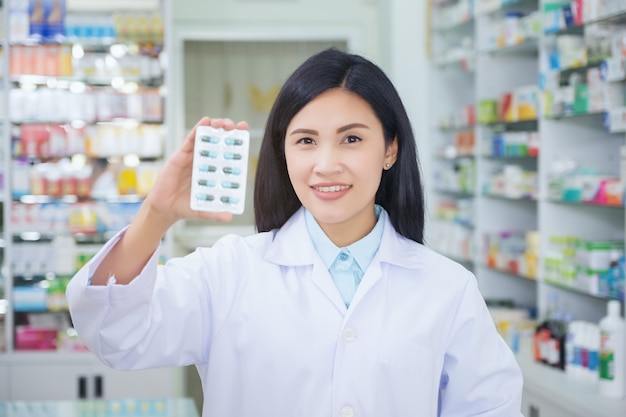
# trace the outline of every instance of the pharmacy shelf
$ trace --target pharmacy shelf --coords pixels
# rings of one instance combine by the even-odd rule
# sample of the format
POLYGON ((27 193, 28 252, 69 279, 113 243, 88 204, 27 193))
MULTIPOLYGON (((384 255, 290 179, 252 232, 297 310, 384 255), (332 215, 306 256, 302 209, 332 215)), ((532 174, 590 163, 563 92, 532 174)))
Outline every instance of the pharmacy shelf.
MULTIPOLYGON (((525 385, 531 388, 532 393, 539 396, 545 402, 560 410, 563 414, 556 416, 552 414, 544 414, 553 417, 626 417, 626 399, 607 399, 599 396, 597 386, 584 381, 577 380, 570 376, 565 376, 563 371, 529 360, 529 355, 522 355, 518 354, 517 358, 523 373, 525 385)), ((524 414, 530 416, 532 414, 524 414)))
MULTIPOLYGON (((53 281, 64 282, 125 224, 145 195, 144 190, 119 187, 118 196, 102 198, 87 197, 83 187, 41 194, 18 169, 69 160, 76 164, 97 164, 104 172, 103 161, 109 158, 109 164, 123 163, 126 157, 129 167, 140 165, 145 179, 156 170, 166 154, 169 120, 164 108, 167 100, 164 42, 149 43, 118 39, 114 41, 57 43, 49 42, 12 41, 2 38, 0 61, 0 107, 2 175, 4 184, 1 201, 3 215, 0 230, 0 249, 3 261, 0 285, 0 400, 31 400, 37 397, 71 399, 75 397, 79 375, 104 374, 104 384, 110 384, 109 395, 121 395, 122 390, 131 395, 143 395, 157 383, 163 386, 154 390, 157 395, 180 396, 179 369, 158 370, 131 375, 115 373, 107 368, 77 340, 66 306, 57 303, 59 292, 53 281), (46 345, 46 350, 27 344, 18 344, 20 333, 31 318, 40 324, 61 323, 56 346, 46 345), (126 115, 119 110, 133 107, 129 117, 108 117, 105 112, 94 113, 98 119, 83 110, 88 106, 70 106, 68 94, 93 94, 94 102, 108 96, 119 95, 111 115, 126 115), (15 294, 23 290, 47 291, 46 284, 55 298, 46 307, 17 304, 15 294), (18 102, 13 94, 18 90, 30 95, 26 108, 32 110, 37 105, 46 104, 47 113, 38 111, 33 119, 28 111, 12 120, 9 110, 15 111, 18 102), (146 94, 163 102, 146 115, 139 112, 150 103, 146 94), (104 137, 105 132, 107 145, 122 135, 124 143, 114 148, 100 146, 104 137), (101 215, 116 212, 117 216, 96 223, 96 207, 101 215), (18 61, 23 51, 34 53, 31 60, 18 61), (34 56, 42 56, 46 51, 47 66, 34 56), (45 104, 35 93, 48 94, 45 104), (27 149, 19 149, 27 140, 32 146, 27 149), (121 99, 132 99, 133 103, 121 105, 121 99), (53 138, 41 134, 49 127, 53 138), (151 144, 136 141, 151 137, 151 144), (160 117, 152 117, 160 107, 160 117), (78 114, 89 114, 84 117, 73 117, 78 114), (162 138, 152 132, 163 132, 162 138), (107 54, 111 57, 104 66, 107 54)), ((128 0, 118 1, 80 1, 88 7, 78 16, 75 2, 67 1, 69 14, 84 24, 112 17, 114 12, 128 13, 126 24, 141 14, 161 15, 168 2, 128 0)), ((0 28, 8 30, 10 17, 5 8, 0 28)), ((24 2, 8 2, 15 8, 24 2)), ((165 19, 166 33, 170 22, 165 19)))
MULTIPOLYGON (((495 48, 488 32, 511 11, 529 12, 543 7, 544 1, 528 1, 503 2, 495 9, 491 8, 471 14, 471 24, 454 26, 431 33, 433 57, 430 76, 431 94, 430 116, 434 121, 452 112, 457 118, 447 117, 432 128, 432 144, 430 183, 436 186, 428 190, 429 211, 436 213, 439 207, 454 207, 454 201, 471 201, 473 217, 471 270, 475 273, 483 296, 490 302, 500 301, 537 311, 543 318, 548 306, 548 298, 556 297, 561 310, 578 319, 597 323, 606 313, 606 303, 609 298, 546 278, 543 261, 554 249, 550 237, 573 236, 586 240, 601 239, 625 241, 626 212, 623 203, 607 203, 595 201, 562 201, 554 196, 554 172, 557 162, 573 160, 582 168, 599 171, 611 177, 619 178, 624 163, 620 158, 620 150, 626 143, 623 132, 608 133, 605 129, 606 111, 568 113, 551 116, 539 105, 541 92, 537 87, 536 114, 530 120, 481 123, 481 103, 494 99, 499 100, 507 93, 524 87, 539 86, 543 59, 547 57, 554 36, 583 34, 590 24, 609 23, 626 27, 626 10, 593 19, 577 27, 564 29, 548 35, 542 33, 505 45, 501 40, 495 48), (485 236, 506 231, 519 232, 537 231, 539 236, 537 259, 538 276, 530 278, 486 264, 485 236), (451 173, 446 177, 442 167, 457 163, 457 159, 438 161, 442 149, 458 144, 462 131, 472 131, 476 148, 463 151, 473 153, 474 192, 467 194, 444 193, 437 181, 442 178, 454 178, 451 173), (486 185, 503 166, 517 166, 526 171, 536 172, 536 192, 526 198, 514 198, 485 191, 486 185), (511 132, 529 132, 537 132, 540 138, 540 149, 537 156, 493 156, 495 150, 485 145, 493 137, 511 132), (447 45, 460 38, 467 47, 466 55, 472 58, 471 71, 466 71, 459 60, 442 61, 447 45), (463 108, 475 104, 476 123, 462 126, 463 108)), ((531 349, 517 355, 525 377, 525 395, 533 395, 547 404, 537 413, 537 407, 522 410, 529 415, 546 415, 557 417, 626 417, 625 400, 610 401, 599 396, 596 387, 573 380, 562 371, 548 368, 533 361, 531 349)), ((599 67, 598 61, 560 71, 561 86, 573 73, 585 74, 588 69, 599 67)), ((435 242, 454 242, 453 237, 438 237, 436 228, 458 235, 459 229, 440 227, 438 219, 427 232, 435 242)), ((463 0, 447 1, 435 7, 452 8, 463 0)), ((472 3, 478 8, 499 2, 477 0, 472 3)), ((455 253, 455 248, 446 247, 449 253, 455 253)), ((460 244, 467 245, 466 240, 459 240, 460 244)), ((463 56, 457 51, 456 58, 463 56)))

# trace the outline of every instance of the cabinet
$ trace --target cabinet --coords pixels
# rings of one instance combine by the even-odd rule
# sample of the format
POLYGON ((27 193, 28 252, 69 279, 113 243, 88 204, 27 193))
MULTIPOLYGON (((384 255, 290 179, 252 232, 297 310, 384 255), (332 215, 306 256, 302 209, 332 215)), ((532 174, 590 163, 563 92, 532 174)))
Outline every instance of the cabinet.
MULTIPOLYGON (((579 320, 595 323, 606 314, 606 301, 615 298, 623 300, 623 279, 617 287, 607 274, 610 258, 616 266, 623 255, 625 231, 623 151, 625 126, 621 121, 626 112, 623 35, 626 31, 626 6, 620 1, 599 1, 460 0, 431 2, 431 57, 430 68, 432 137, 428 197, 432 219, 428 225, 428 241, 437 250, 464 263, 476 274, 483 295, 492 306, 500 330, 517 354, 526 376, 542 368, 529 359, 532 320, 552 316, 566 321, 579 320), (523 341, 510 339, 512 318, 500 321, 501 306, 517 308, 524 317, 523 341), (592 262, 601 252, 606 258, 601 267, 592 262), (526 348, 518 351, 520 341, 526 348)), ((551 369, 549 378, 525 378, 524 414, 531 416, 575 415, 586 406, 568 408, 566 404, 580 404, 573 393, 553 387, 572 386, 572 392, 587 392, 586 400, 596 405, 583 415, 626 415, 623 401, 613 408, 612 402, 598 397, 596 385, 573 380, 566 372, 551 369), (551 395, 542 393, 554 389, 551 395)))
POLYGON ((71 358, 67 364, 52 363, 36 364, 26 364, 10 367, 11 384, 9 398, 15 401, 97 399, 111 399, 132 397, 137 398, 169 398, 177 396, 178 380, 173 377, 174 371, 155 369, 140 371, 116 371, 94 361, 89 357, 82 361, 71 358))
POLYGON ((9 399, 9 391, 10 387, 9 378, 9 369, 8 365, 4 364, 0 364, 0 401, 4 401, 9 399))
POLYGON ((166 25, 158 2, 142 1, 143 7, 132 9, 132 1, 119 8, 105 2, 88 2, 88 8, 81 7, 80 1, 51 0, 44 3, 44 16, 52 6, 49 17, 38 23, 29 1, 3 1, 2 87, 1 103, 3 198, 2 278, 0 282, 0 316, 4 325, 0 342, 0 366, 6 367, 11 383, 7 389, 0 383, 0 390, 9 399, 66 399, 121 396, 176 395, 180 387, 176 380, 179 372, 167 369, 133 373, 108 370, 86 351, 73 329, 65 300, 65 285, 78 268, 85 264, 110 236, 130 222, 155 178, 166 154, 165 73, 164 34, 166 25), (60 12, 54 21, 51 16, 55 11, 60 12))

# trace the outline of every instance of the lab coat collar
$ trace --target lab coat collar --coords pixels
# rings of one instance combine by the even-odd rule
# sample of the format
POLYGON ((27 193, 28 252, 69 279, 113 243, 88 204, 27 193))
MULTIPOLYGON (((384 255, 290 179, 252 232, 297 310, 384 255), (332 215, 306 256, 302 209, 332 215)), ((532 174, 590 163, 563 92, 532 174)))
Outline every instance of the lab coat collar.
MULTIPOLYGON (((300 207, 294 214, 276 233, 272 244, 265 255, 265 259, 275 264, 287 266, 299 266, 315 264, 317 259, 321 262, 315 250, 306 227, 304 208, 300 207)), ((403 237, 396 232, 387 214, 379 249, 372 262, 372 266, 376 261, 410 269, 419 269, 423 268, 427 250, 423 246, 403 237)))

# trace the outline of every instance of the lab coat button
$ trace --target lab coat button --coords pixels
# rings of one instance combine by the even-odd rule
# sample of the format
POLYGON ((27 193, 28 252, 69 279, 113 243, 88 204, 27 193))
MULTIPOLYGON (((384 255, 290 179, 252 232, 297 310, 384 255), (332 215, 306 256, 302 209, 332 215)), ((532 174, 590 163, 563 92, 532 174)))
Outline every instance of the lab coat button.
POLYGON ((343 335, 344 340, 348 342, 352 342, 356 340, 357 336, 356 333, 354 329, 349 328, 344 330, 343 335))
POLYGON ((346 406, 342 408, 341 412, 341 416, 344 417, 354 417, 355 413, 352 407, 348 406, 346 406))

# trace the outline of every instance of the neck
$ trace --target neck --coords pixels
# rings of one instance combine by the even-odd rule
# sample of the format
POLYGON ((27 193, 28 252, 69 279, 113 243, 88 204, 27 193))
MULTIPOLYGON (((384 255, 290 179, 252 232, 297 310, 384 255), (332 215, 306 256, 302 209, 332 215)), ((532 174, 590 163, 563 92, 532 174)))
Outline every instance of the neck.
POLYGON ((320 224, 320 226, 329 239, 338 247, 346 247, 368 235, 374 228, 377 220, 374 211, 365 221, 361 220, 358 222, 348 222, 337 224, 320 224))

